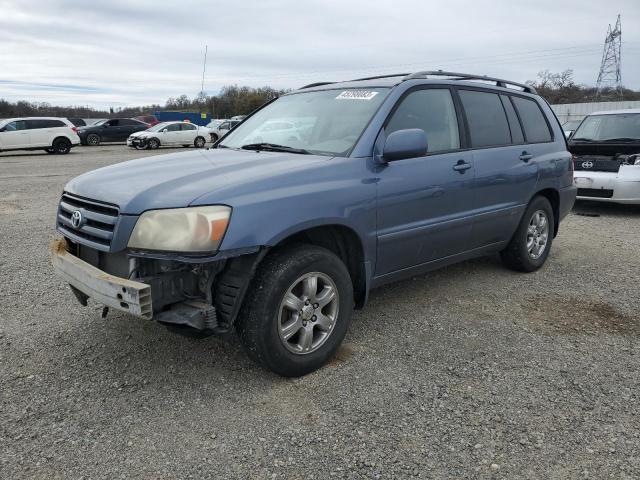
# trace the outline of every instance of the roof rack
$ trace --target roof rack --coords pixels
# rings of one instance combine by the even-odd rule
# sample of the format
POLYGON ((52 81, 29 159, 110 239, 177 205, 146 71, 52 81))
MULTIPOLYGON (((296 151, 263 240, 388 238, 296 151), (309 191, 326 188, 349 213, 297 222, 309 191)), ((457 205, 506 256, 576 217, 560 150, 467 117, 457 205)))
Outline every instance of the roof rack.
POLYGON ((397 73, 395 74, 390 74, 374 76, 367 77, 350 80, 348 81, 359 81, 372 80, 388 78, 397 77, 402 76, 403 77, 411 74, 407 73, 397 73))
POLYGON ((320 86, 332 84, 337 82, 328 82, 324 81, 326 82, 317 82, 309 84, 299 88, 299 90, 315 87, 320 86))
POLYGON ((528 93, 537 94, 537 91, 532 86, 498 78, 490 77, 483 75, 477 75, 460 73, 439 70, 435 71, 421 71, 409 74, 403 78, 403 81, 419 78, 425 78, 429 76, 441 76, 454 77, 453 80, 478 80, 495 82, 496 86, 507 88, 507 85, 515 86, 523 89, 524 92, 528 93))

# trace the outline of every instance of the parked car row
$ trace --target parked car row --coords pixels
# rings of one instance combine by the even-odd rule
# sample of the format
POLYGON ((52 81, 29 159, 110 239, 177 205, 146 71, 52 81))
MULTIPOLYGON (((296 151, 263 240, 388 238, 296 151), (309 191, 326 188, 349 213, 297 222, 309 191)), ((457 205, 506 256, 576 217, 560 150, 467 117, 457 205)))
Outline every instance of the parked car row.
POLYGON ((125 142, 130 146, 136 148, 154 148, 177 145, 203 147, 209 141, 214 142, 221 138, 239 123, 242 119, 228 120, 214 120, 206 127, 193 124, 186 121, 176 121, 159 123, 154 115, 145 115, 134 118, 125 118, 103 119, 89 125, 81 118, 36 117, 14 118, 0 120, 0 151, 21 150, 45 150, 49 153, 67 154, 74 145, 98 146, 103 142, 125 142))

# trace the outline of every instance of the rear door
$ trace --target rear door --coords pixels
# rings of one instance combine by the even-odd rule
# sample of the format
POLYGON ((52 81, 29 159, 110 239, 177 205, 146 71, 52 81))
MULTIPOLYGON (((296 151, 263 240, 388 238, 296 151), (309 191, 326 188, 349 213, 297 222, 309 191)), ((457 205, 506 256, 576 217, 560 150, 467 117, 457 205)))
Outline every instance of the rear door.
POLYGON ((148 125, 133 119, 120 119, 119 122, 118 136, 117 136, 116 140, 120 141, 127 140, 128 136, 135 132, 148 129, 148 125))
POLYGON ((30 135, 30 142, 33 147, 50 147, 57 136, 65 135, 66 131, 64 133, 60 130, 63 128, 68 128, 66 124, 59 120, 51 119, 33 119, 31 120, 27 120, 27 125, 30 135))
POLYGON ((10 122, 4 127, 2 132, 0 132, 0 149, 4 150, 24 148, 27 148, 31 146, 30 141, 30 133, 27 127, 25 119, 10 122))
POLYGON ((181 123, 181 143, 185 145, 189 144, 189 145, 193 144, 197 135, 197 128, 195 125, 188 123, 181 123))
POLYGON ((427 134, 428 152, 426 156, 390 162, 380 172, 378 186, 377 230, 378 244, 376 276, 383 275, 423 264, 462 252, 468 249, 472 223, 474 169, 472 152, 463 150, 464 142, 460 135, 463 130, 451 90, 444 87, 421 87, 411 90, 401 98, 388 119, 381 134, 386 136, 395 131, 403 129, 420 128, 427 134))
POLYGON ((474 204, 474 223, 473 234, 470 240, 472 249, 508 241, 515 230, 524 209, 533 192, 537 182, 538 167, 536 161, 530 157, 520 122, 509 97, 492 90, 460 88, 458 92, 465 115, 469 142, 473 150, 475 171, 474 204))

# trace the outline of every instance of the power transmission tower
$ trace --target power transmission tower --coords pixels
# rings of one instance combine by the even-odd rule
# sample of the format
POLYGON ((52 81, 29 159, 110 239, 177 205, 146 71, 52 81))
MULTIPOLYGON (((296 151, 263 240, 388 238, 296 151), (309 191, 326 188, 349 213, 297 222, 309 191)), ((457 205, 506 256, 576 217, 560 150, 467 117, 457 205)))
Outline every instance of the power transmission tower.
POLYGON ((619 14, 614 29, 609 23, 607 34, 605 40, 601 64, 597 82, 596 98, 600 99, 604 93, 615 93, 617 99, 622 100, 621 61, 621 43, 622 45, 621 20, 619 14))

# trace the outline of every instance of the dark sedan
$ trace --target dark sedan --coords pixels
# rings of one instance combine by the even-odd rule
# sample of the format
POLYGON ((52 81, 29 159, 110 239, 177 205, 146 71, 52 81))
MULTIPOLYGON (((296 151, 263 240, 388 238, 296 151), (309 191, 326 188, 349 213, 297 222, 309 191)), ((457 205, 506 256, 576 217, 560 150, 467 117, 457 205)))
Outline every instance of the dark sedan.
POLYGON ((122 118, 102 120, 93 125, 79 128, 77 132, 83 145, 87 145, 94 146, 98 145, 102 142, 125 142, 128 137, 133 133, 148 129, 149 125, 143 122, 133 119, 122 118))

